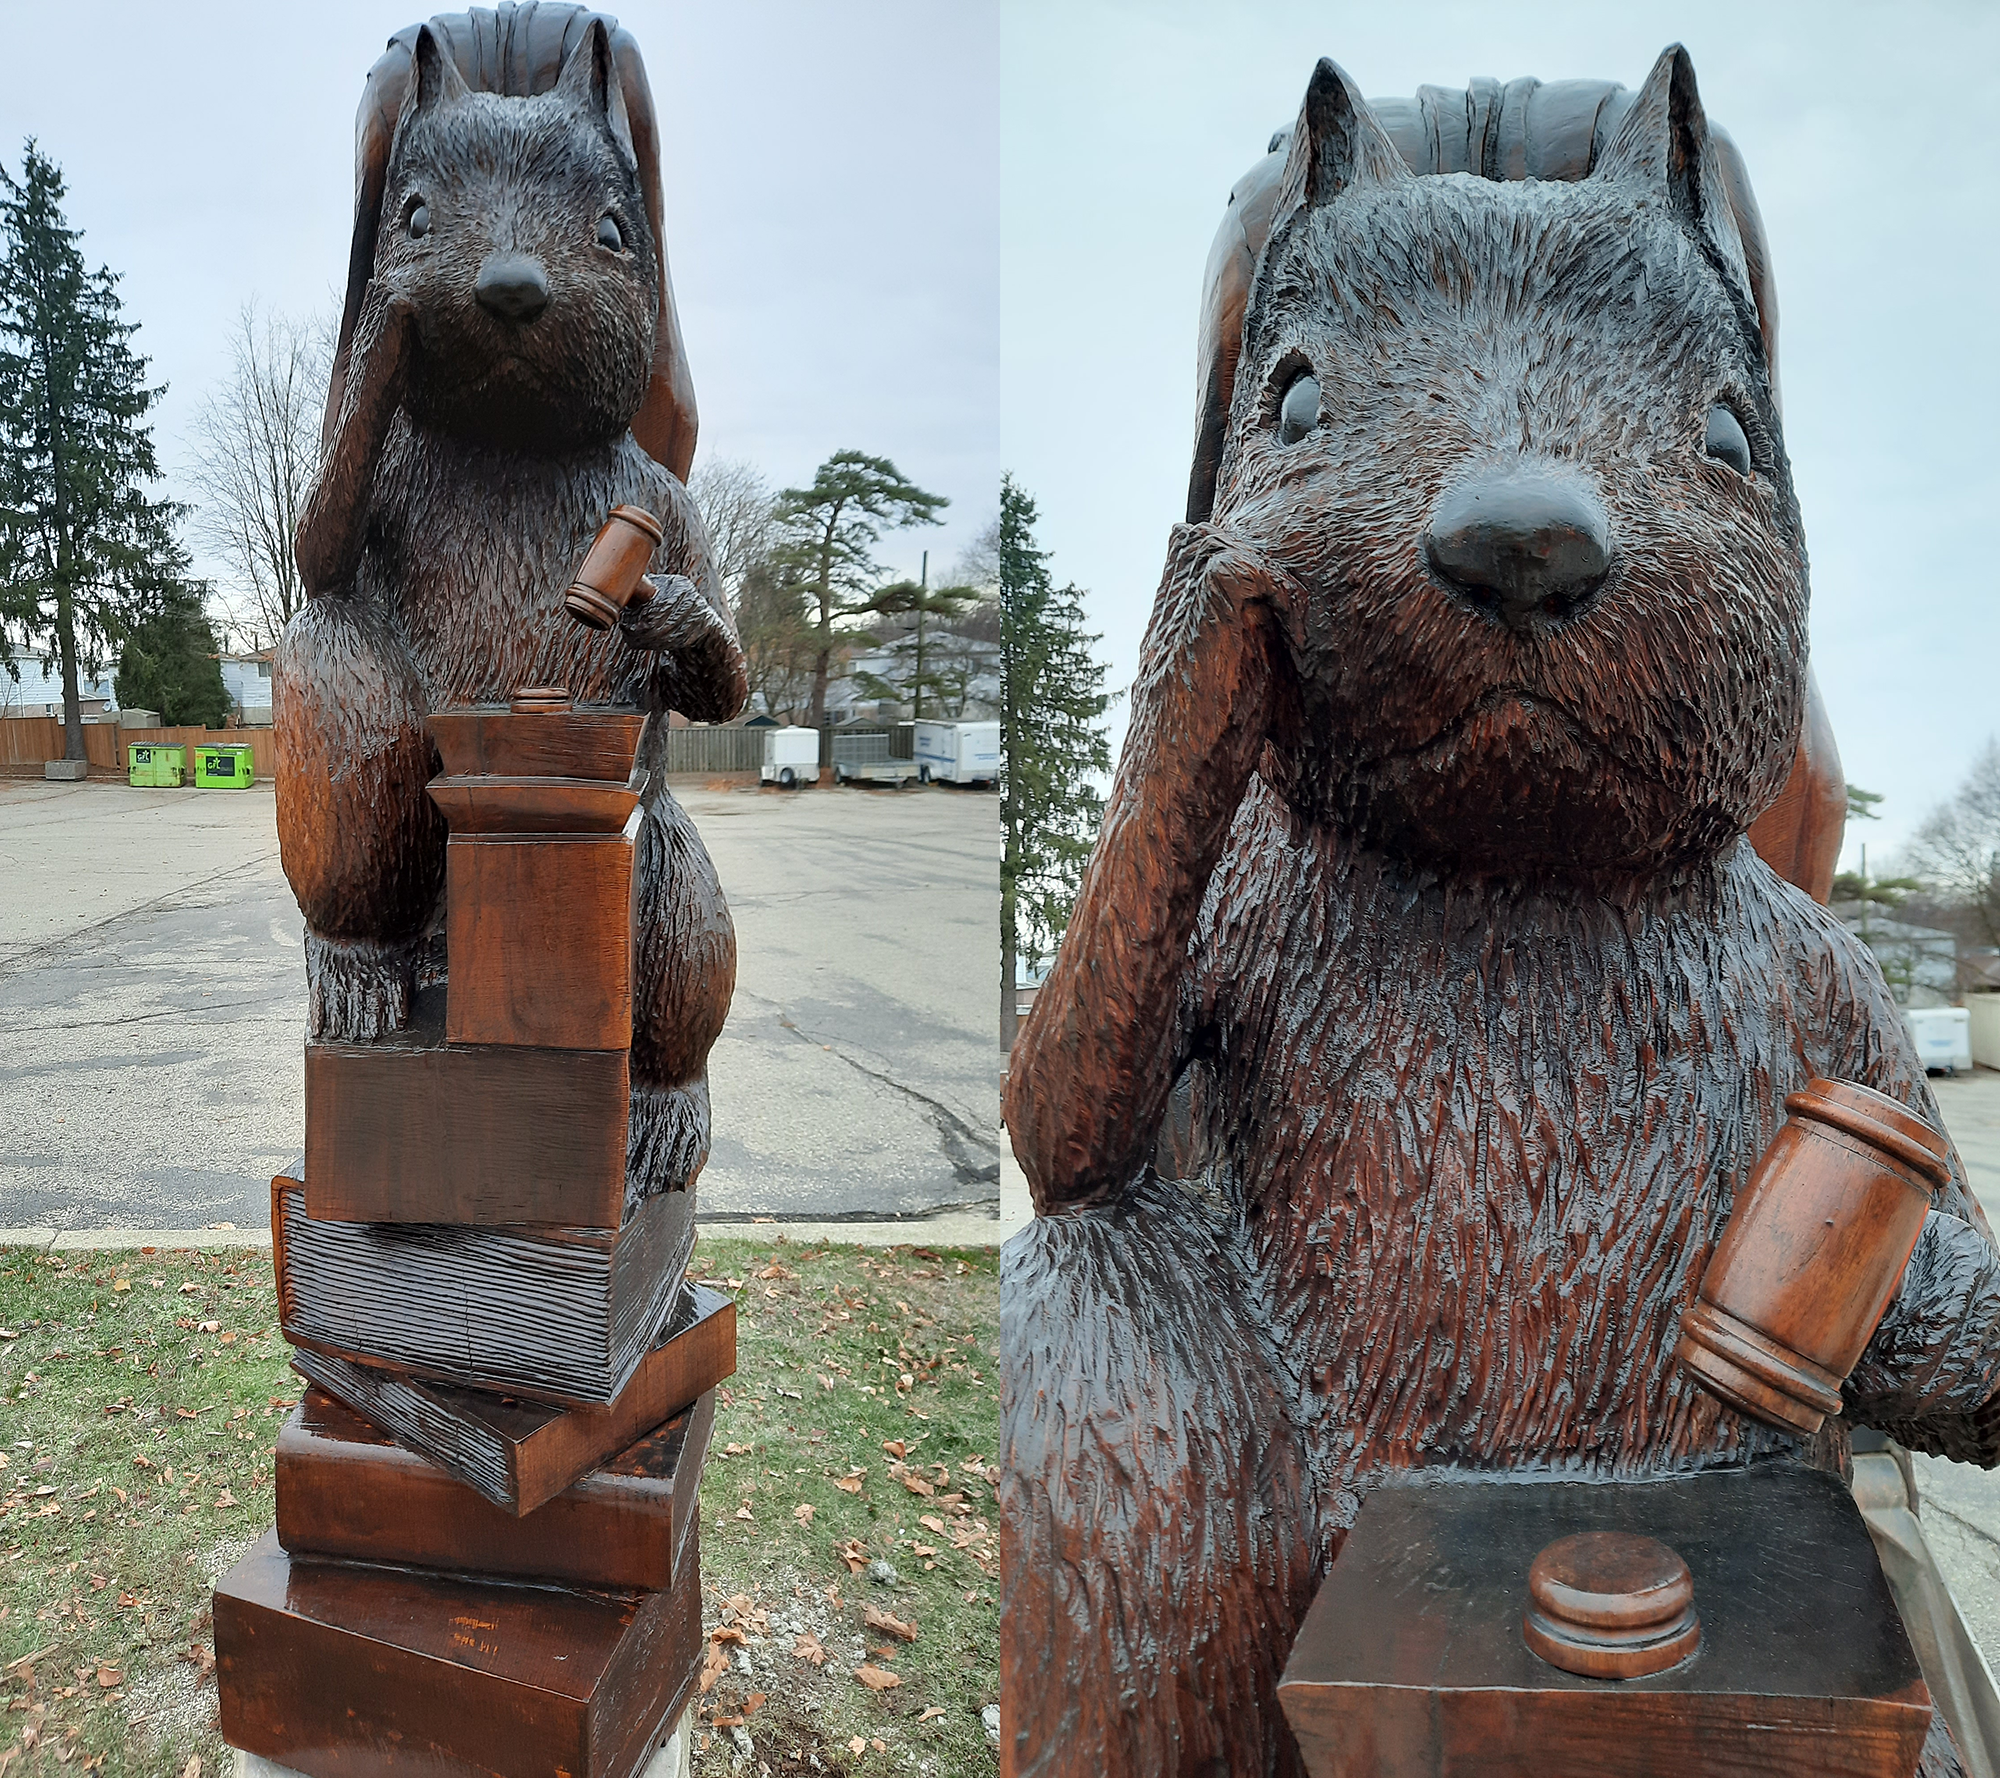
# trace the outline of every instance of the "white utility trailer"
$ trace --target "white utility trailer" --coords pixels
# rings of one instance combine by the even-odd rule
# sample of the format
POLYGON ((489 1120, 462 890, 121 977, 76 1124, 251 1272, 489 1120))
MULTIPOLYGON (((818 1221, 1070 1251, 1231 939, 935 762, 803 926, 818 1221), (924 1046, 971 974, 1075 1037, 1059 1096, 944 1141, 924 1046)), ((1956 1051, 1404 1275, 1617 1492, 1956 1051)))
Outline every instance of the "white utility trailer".
POLYGON ((1920 1060, 1927 1071, 1941 1071, 1954 1075, 1962 1069, 1969 1071, 1973 1065, 1970 1026, 1971 1015, 1967 1009, 1951 1007, 1906 1008, 1904 1016, 1914 1039, 1920 1060))
POLYGON ((815 727, 793 725, 765 730, 763 762, 760 773, 761 782, 777 784, 787 789, 818 782, 820 733, 815 727))
POLYGON ((989 785, 998 783, 1001 767, 1001 723, 994 721, 919 721, 914 724, 913 749, 920 781, 989 785))
POLYGON ((848 734, 835 731, 832 737, 832 764, 835 783, 886 783, 898 788, 917 777, 918 768, 914 760, 891 758, 891 736, 882 732, 848 734))

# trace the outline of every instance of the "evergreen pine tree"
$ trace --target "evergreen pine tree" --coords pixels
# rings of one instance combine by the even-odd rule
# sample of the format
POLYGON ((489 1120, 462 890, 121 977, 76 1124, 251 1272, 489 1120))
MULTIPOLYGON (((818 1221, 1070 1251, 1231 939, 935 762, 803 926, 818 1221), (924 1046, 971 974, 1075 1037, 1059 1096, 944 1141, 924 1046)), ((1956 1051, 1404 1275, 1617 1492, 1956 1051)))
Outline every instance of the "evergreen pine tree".
POLYGON ((1085 632, 1081 595, 1072 584, 1056 589, 1033 529, 1037 515, 1033 499, 1007 475, 1002 484, 999 547, 1003 684, 1002 1043, 1012 1046, 1017 960, 1036 965, 1048 959, 1067 927, 1104 806, 1097 784, 1112 768, 1105 717, 1110 700, 1103 688, 1106 670, 1091 652, 1099 637, 1085 632))
POLYGON ((0 168, 0 496, 0 656, 14 673, 11 639, 51 646, 61 661, 67 759, 86 757, 79 707, 79 665, 94 675, 140 615, 163 609, 169 596, 192 597, 186 578, 187 558, 173 531, 182 508, 146 497, 143 485, 159 478, 150 429, 139 422, 165 391, 144 384, 145 361, 128 345, 137 325, 123 321, 116 276, 105 268, 89 274, 61 207, 65 189, 58 168, 29 141, 19 181, 0 168))
POLYGON ((926 573, 922 581, 900 581, 883 588, 851 609, 909 621, 909 626, 887 648, 894 668, 890 675, 856 674, 858 686, 868 696, 911 705, 913 720, 938 719, 949 700, 952 688, 939 662, 938 633, 978 601, 978 589, 970 586, 928 587, 926 573))
POLYGON ((166 726, 223 727, 232 703, 221 673, 216 638, 197 589, 183 582, 169 586, 155 608, 132 625, 121 650, 114 687, 120 707, 156 710, 166 726))
POLYGON ((809 487, 784 489, 777 497, 774 516, 782 539, 772 553, 772 565, 780 580, 801 589, 806 601, 813 674, 809 721, 823 727, 830 660, 841 639, 836 623, 863 609, 880 569, 870 555, 883 530, 939 523, 937 514, 949 504, 948 498, 916 487, 889 460, 842 449, 820 465, 809 487))

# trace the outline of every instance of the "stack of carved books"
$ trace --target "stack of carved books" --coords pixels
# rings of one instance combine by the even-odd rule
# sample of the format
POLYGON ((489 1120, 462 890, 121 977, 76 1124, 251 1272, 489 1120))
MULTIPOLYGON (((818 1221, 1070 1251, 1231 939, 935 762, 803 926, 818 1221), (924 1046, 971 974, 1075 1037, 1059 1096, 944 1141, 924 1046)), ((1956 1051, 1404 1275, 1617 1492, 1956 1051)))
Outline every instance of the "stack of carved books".
POLYGON ((282 1326, 308 1388, 277 1444, 277 1524, 217 1587, 214 1609, 223 1734, 238 1749, 323 1778, 381 1771, 627 1777, 643 1772, 690 1699, 702 1652, 695 1502, 719 1384, 735 1367, 734 1305, 684 1276, 694 1233, 692 1189, 647 1196, 628 1188, 626 1161, 632 1007, 633 871, 641 784, 632 767, 644 719, 633 712, 581 711, 543 693, 505 709, 454 711, 431 719, 446 771, 430 788, 451 826, 446 875, 447 987, 419 994, 410 1026, 376 1042, 308 1042, 305 1162, 273 1182, 272 1223, 282 1326))

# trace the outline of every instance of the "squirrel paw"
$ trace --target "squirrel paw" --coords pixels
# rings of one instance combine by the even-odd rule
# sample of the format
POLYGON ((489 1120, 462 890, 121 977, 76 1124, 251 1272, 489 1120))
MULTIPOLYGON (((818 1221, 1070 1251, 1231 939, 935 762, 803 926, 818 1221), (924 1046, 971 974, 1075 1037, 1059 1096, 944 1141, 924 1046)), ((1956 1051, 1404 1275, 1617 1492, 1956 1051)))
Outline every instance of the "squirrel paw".
POLYGON ((626 606, 619 625, 620 639, 628 646, 642 651, 683 654, 724 633, 724 626, 713 606, 703 597, 692 580, 679 574, 653 575, 654 595, 642 603, 626 606))
POLYGON ((307 931, 305 942, 309 998, 308 1035, 315 1040, 367 1042, 408 1026, 418 963, 425 949, 424 940, 383 941, 327 938, 307 931))
POLYGON ((706 1076, 676 1088, 634 1083, 630 1098, 626 1183, 627 1214, 643 1200, 667 1191, 691 1188, 709 1154, 710 1108, 706 1076))

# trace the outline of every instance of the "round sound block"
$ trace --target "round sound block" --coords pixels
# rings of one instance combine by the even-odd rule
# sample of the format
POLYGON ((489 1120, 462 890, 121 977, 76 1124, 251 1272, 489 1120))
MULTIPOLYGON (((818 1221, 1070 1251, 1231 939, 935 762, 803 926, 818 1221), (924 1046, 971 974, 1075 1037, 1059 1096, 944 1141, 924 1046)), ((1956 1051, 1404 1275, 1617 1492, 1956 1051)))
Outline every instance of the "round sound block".
POLYGON ((1534 1558, 1529 1575, 1530 1602, 1523 1618, 1523 1637, 1533 1653, 1561 1670, 1593 1678, 1620 1679, 1647 1676, 1677 1665, 1697 1650, 1701 1634, 1689 1568, 1675 1551, 1655 1539, 1625 1532, 1595 1532, 1568 1536, 1549 1544, 1534 1558))

